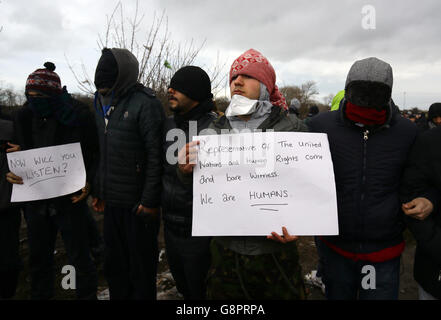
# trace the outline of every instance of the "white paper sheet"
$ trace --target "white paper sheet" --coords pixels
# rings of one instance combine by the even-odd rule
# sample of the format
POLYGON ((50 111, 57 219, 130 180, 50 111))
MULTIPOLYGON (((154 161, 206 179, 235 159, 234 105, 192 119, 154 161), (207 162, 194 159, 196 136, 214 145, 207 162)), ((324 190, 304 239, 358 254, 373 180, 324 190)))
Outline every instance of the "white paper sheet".
POLYGON ((73 193, 84 187, 86 182, 86 173, 80 143, 69 144, 11 153, 7 154, 9 169, 16 175, 22 177, 24 185, 13 184, 11 202, 18 202, 40 200, 53 198, 73 193))
POLYGON ((337 205, 333 166, 326 134, 282 132, 268 132, 266 133, 249 133, 199 136, 192 139, 200 141, 198 161, 194 171, 193 227, 192 232, 193 236, 257 236, 270 235, 273 231, 282 234, 282 226, 286 226, 290 235, 338 235, 337 205))

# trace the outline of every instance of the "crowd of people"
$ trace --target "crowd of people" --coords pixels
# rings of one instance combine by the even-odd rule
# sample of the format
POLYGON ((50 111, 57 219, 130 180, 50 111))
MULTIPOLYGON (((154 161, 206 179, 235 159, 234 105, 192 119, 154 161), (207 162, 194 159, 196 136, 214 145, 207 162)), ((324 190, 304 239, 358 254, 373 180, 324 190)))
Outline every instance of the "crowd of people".
POLYGON ((208 128, 216 135, 228 131, 239 135, 242 131, 311 132, 327 134, 334 167, 338 212, 339 236, 315 236, 319 261, 318 270, 312 276, 322 280, 327 299, 398 299, 400 259, 405 247, 403 232, 408 227, 417 241, 414 275, 419 287, 419 299, 441 299, 441 216, 439 207, 441 198, 441 103, 430 105, 428 119, 401 113, 392 100, 393 70, 389 63, 373 57, 356 61, 349 70, 344 89, 332 100, 332 112, 320 112, 317 106, 310 106, 306 119, 299 119, 300 102, 295 98, 288 104, 276 85, 276 72, 267 58, 254 49, 249 49, 232 62, 229 75, 231 101, 224 114, 216 113, 209 75, 198 66, 184 66, 173 75, 168 88, 168 106, 173 115, 167 117, 163 107, 153 91, 139 83, 139 62, 128 49, 104 48, 96 67, 94 110, 72 97, 63 86, 52 62, 30 74, 26 82, 26 104, 8 117, 0 112, 1 171, 0 192, 0 300, 14 297, 20 271, 19 230, 23 213, 28 231, 31 298, 45 300, 54 298, 54 247, 57 234, 61 233, 69 262, 76 270, 76 298, 93 300, 97 298, 97 270, 92 258, 104 248, 104 273, 109 287, 110 299, 156 299, 156 280, 158 264, 158 233, 163 222, 167 260, 178 290, 186 300, 263 299, 306 299, 306 294, 296 242, 299 238, 284 226, 265 237, 192 237, 193 172, 199 144, 192 138, 208 128), (23 184, 23 179, 9 170, 6 153, 67 144, 81 143, 87 178, 84 188, 71 195, 23 203, 10 203, 12 184, 23 184), (89 196, 93 210, 104 214, 103 235, 99 233, 87 204, 89 196), (362 282, 366 265, 375 269, 375 285, 367 287, 362 282), (182 140, 169 133, 177 129, 186 137, 182 140))

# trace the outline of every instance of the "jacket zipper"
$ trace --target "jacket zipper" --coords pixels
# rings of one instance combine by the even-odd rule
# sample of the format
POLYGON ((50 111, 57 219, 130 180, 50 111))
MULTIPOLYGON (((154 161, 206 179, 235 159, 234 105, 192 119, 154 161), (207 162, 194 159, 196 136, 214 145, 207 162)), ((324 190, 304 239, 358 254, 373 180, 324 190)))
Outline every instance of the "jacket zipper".
MULTIPOLYGON (((362 175, 362 189, 360 205, 360 210, 365 197, 366 178, 367 160, 367 142, 369 138, 369 130, 365 130, 363 133, 363 154, 362 175)), ((364 223, 363 215, 359 215, 362 220, 361 227, 361 236, 364 232, 363 222, 364 223)), ((360 242, 360 252, 362 252, 362 245, 360 242)))
MULTIPOLYGON (((104 176, 102 180, 101 181, 101 185, 102 195, 104 199, 107 199, 106 195, 107 193, 107 189, 104 187, 107 183, 108 170, 107 161, 108 161, 107 152, 108 148, 107 143, 107 135, 108 129, 107 131, 108 121, 106 124, 106 120, 107 119, 103 118, 104 124, 104 148, 103 153, 106 159, 105 158, 104 165, 104 176)), ((107 120, 110 121, 110 119, 107 120)))

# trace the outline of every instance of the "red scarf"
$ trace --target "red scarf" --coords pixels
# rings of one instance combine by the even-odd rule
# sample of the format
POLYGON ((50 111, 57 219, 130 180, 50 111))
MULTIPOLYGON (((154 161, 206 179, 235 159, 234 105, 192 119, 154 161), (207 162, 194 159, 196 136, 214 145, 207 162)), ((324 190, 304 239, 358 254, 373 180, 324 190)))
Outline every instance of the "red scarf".
POLYGON ((357 123, 361 123, 365 125, 383 125, 386 121, 387 114, 385 109, 378 111, 374 108, 361 107, 351 103, 347 101, 345 113, 348 118, 349 119, 357 123))

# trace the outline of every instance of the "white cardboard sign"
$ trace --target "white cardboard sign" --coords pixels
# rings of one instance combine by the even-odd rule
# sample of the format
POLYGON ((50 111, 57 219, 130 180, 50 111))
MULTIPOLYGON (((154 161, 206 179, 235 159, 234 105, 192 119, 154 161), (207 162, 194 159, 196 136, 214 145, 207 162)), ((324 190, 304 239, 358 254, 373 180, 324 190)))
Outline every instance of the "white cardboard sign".
POLYGON ((318 133, 275 132, 197 136, 192 139, 200 141, 197 164, 194 170, 193 192, 194 190, 192 236, 266 236, 274 232, 281 234, 284 225, 291 235, 338 235, 338 222, 336 193, 333 167, 327 135, 318 133))
POLYGON ((80 143, 69 144, 10 153, 7 154, 9 168, 11 172, 23 179, 23 185, 14 184, 11 198, 11 202, 19 202, 40 200, 53 198, 73 193, 83 188, 86 183, 86 173, 80 143))

